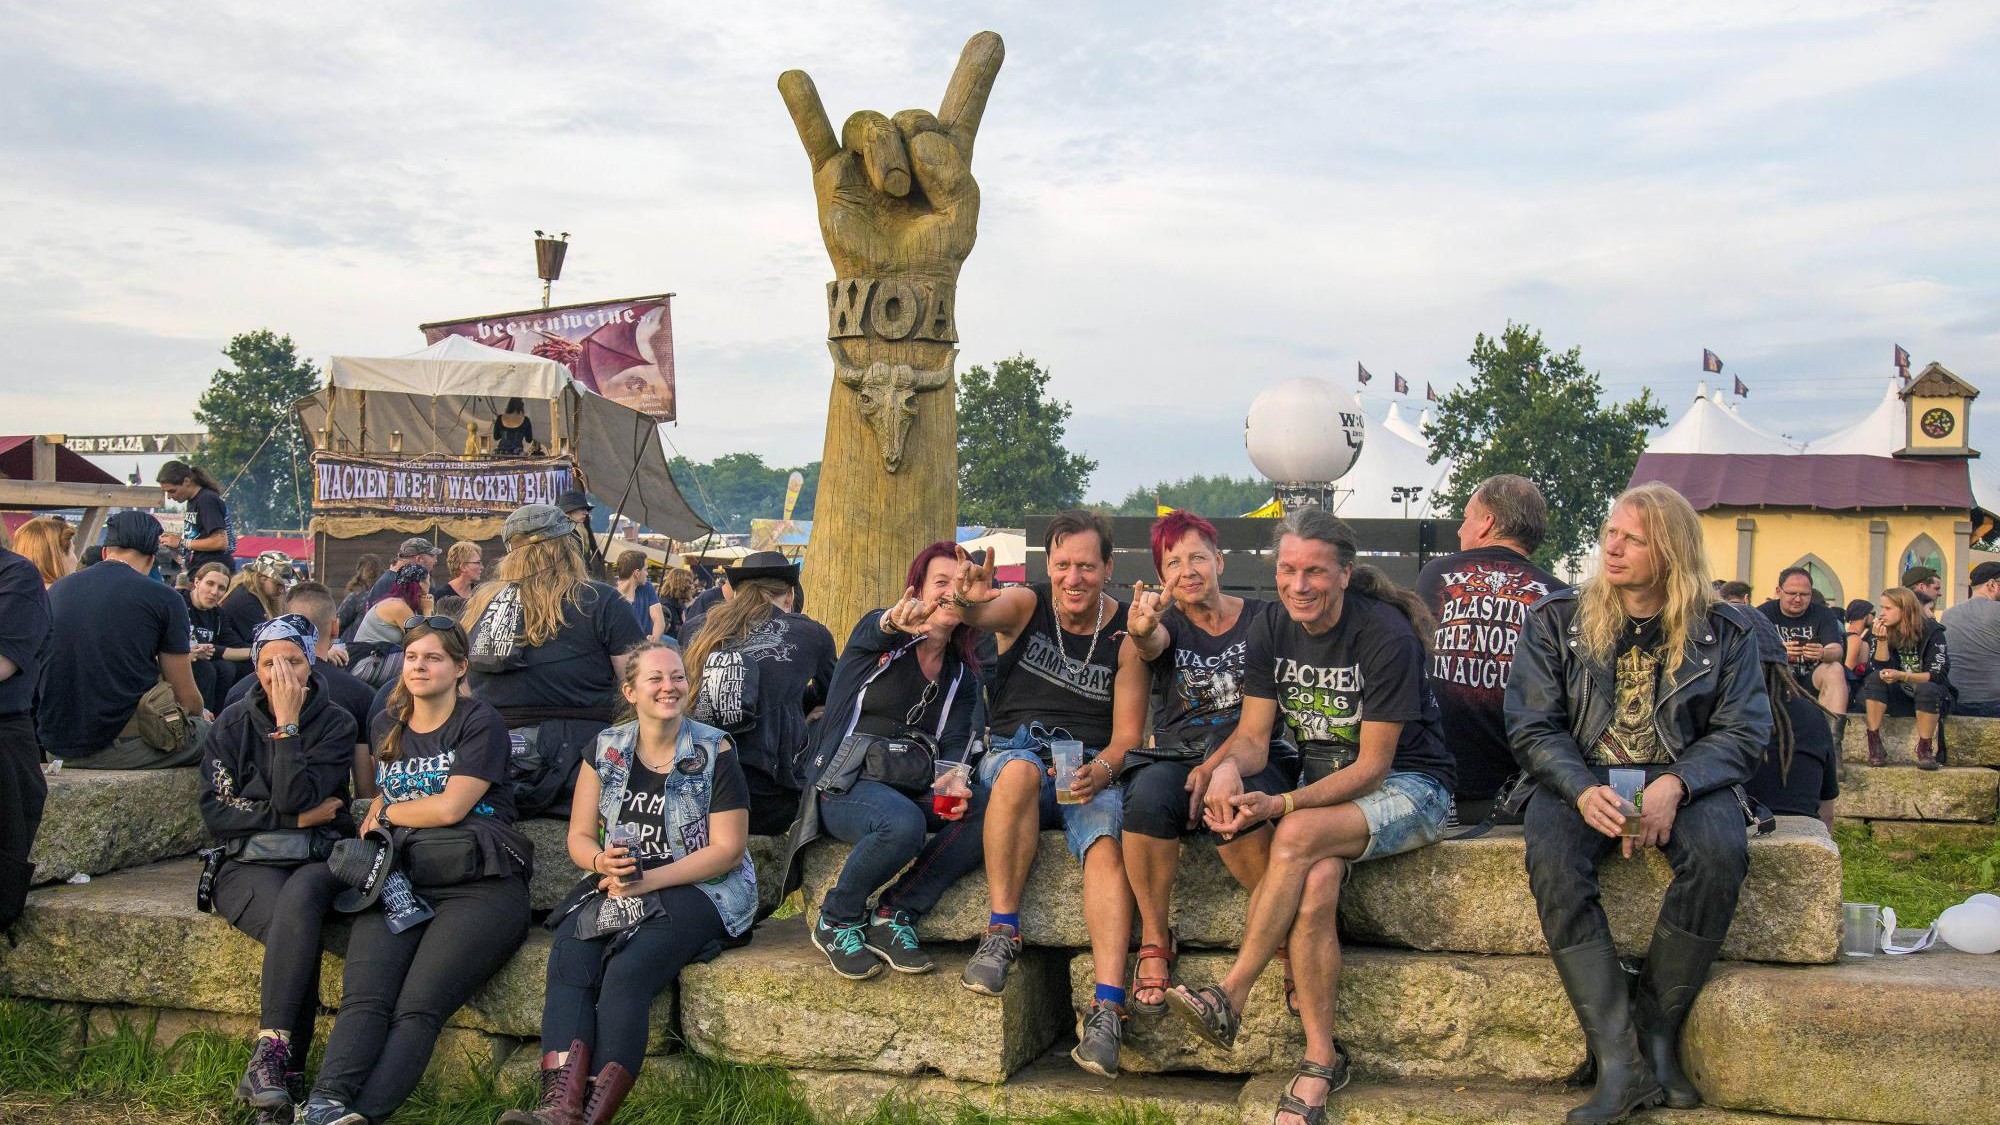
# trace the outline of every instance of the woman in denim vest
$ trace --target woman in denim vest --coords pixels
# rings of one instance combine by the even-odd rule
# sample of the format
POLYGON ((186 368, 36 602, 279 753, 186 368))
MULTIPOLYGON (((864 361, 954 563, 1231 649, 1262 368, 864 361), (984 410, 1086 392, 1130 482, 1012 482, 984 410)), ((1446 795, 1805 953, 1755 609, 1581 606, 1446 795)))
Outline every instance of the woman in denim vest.
POLYGON ((512 1125, 601 1125, 610 1121, 635 1081, 648 1042, 650 1005, 687 964, 707 960, 748 934, 757 904, 754 870, 747 854, 748 800, 742 769, 725 733, 681 716, 690 685, 679 651, 655 640, 628 653, 621 685, 628 709, 625 721, 602 732, 578 776, 567 841, 571 860, 590 872, 547 923, 556 935, 549 959, 542 1030, 542 1098, 536 1111, 506 1113, 500 1121, 512 1125), (600 1066, 590 1080, 593 1057, 600 1066))

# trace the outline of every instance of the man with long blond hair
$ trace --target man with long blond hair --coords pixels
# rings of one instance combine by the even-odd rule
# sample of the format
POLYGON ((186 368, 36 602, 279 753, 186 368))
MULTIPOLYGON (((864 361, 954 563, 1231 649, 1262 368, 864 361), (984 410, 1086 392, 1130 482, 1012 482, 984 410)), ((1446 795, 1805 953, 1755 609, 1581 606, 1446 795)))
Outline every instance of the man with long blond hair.
POLYGON ((1608 1125, 1647 1105, 1696 1106, 1701 1097, 1678 1066, 1678 1034, 1731 922, 1747 864, 1746 822, 1736 791, 1753 775, 1773 726, 1755 638, 1739 611, 1714 599, 1697 515, 1685 499, 1663 483, 1630 488, 1616 500, 1602 530, 1600 571, 1576 591, 1552 594, 1529 609, 1504 701, 1513 753, 1537 785, 1524 813, 1527 867, 1546 939, 1597 1066, 1597 1085, 1590 1100, 1567 1115, 1569 1125, 1608 1125), (1666 851, 1676 873, 1660 912, 1635 999, 1631 996, 1599 900, 1596 864, 1616 843, 1626 858, 1654 845, 1666 851), (1608 785, 1608 771, 1619 766, 1642 770, 1646 780, 1635 811, 1608 785), (1637 811, 1637 834, 1624 834, 1627 814, 1637 811))

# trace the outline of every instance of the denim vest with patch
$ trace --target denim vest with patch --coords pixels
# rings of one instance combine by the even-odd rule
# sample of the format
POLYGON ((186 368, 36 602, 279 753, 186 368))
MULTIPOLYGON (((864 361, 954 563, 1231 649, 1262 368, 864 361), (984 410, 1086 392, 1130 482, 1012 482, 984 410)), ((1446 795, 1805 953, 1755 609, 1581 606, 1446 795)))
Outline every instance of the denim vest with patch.
MULTIPOLYGON (((723 731, 692 720, 682 720, 672 768, 666 772, 664 825, 667 844, 676 863, 707 844, 709 810, 718 753, 727 737, 723 731)), ((620 817, 632 762, 638 748, 638 724, 636 720, 605 729, 598 735, 594 763, 600 782, 600 845, 606 840, 620 817)), ((730 937, 739 936, 752 925, 758 904, 753 863, 746 851, 737 868, 696 885, 713 902, 730 937)))

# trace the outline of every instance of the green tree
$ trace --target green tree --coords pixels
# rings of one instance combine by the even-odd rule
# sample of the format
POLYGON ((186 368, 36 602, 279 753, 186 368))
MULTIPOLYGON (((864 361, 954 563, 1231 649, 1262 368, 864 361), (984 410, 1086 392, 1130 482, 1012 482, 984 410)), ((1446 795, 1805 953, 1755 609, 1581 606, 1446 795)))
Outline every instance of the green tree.
POLYGON ((295 401, 317 390, 320 373, 311 363, 300 358, 291 337, 262 329, 235 336, 223 352, 233 366, 215 370, 193 416, 208 431, 199 461, 223 486, 238 530, 304 528, 312 494, 309 461, 312 446, 291 408, 295 401))
POLYGON ((958 523, 965 525, 1020 526, 1027 514, 1052 512, 1078 506, 1096 461, 1068 451, 1063 443, 1071 405, 1045 396, 1050 373, 1034 360, 1019 354, 988 367, 975 365, 959 375, 957 386, 958 440, 958 523))
POLYGON ((1664 423, 1666 410, 1645 389, 1635 401, 1605 405, 1599 373, 1585 370, 1578 346, 1561 353, 1551 352, 1537 330, 1510 322, 1498 339, 1479 334, 1469 359, 1474 378, 1441 398, 1431 430, 1433 462, 1451 457, 1454 468, 1439 510, 1455 513, 1478 481, 1497 473, 1514 473, 1531 479, 1546 497, 1549 513, 1548 535, 1535 556, 1543 564, 1579 558, 1592 542, 1610 500, 1624 488, 1644 447, 1647 428, 1664 423))
MULTIPOLYGON (((709 462, 691 462, 684 457, 674 457, 668 465, 688 502, 719 532, 748 533, 751 519, 781 519, 789 475, 794 469, 767 466, 758 454, 741 452, 723 455, 709 462)), ((794 521, 812 520, 820 463, 816 461, 797 468, 805 480, 793 517, 794 521)))
POLYGON ((1273 486, 1262 478, 1196 475, 1177 481, 1163 481, 1131 491, 1112 510, 1112 514, 1124 516, 1153 516, 1159 504, 1190 511, 1211 519, 1237 517, 1268 502, 1273 494, 1273 486))

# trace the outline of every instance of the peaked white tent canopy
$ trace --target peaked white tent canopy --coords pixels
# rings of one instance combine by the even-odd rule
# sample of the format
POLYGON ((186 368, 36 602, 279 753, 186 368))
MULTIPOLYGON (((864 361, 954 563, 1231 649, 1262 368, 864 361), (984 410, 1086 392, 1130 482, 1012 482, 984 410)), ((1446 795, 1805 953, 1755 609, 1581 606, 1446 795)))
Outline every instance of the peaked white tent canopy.
POLYGON ((1392 402, 1381 428, 1412 443, 1427 449, 1429 444, 1420 427, 1421 423, 1414 423, 1405 417, 1402 412, 1400 403, 1392 402))
POLYGON ((1905 408, 1899 396, 1901 381, 1892 377, 1886 386, 1884 396, 1869 413, 1853 425, 1822 438, 1807 443, 1806 451, 1813 454, 1836 455, 1890 456, 1905 447, 1905 408))
POLYGON ((683 498, 668 470, 654 419, 576 386, 565 367, 553 361, 486 346, 462 337, 451 336, 418 351, 395 357, 335 357, 330 361, 328 386, 296 402, 294 409, 320 447, 374 456, 463 455, 469 433, 484 437, 511 397, 521 398, 538 440, 553 452, 559 443, 579 464, 591 494, 600 502, 653 529, 681 540, 697 538, 711 530, 683 498))
POLYGON ((1664 432, 1646 444, 1649 453, 1752 454, 1794 454, 1800 452, 1801 446, 1763 430, 1744 420, 1716 394, 1710 395, 1705 385, 1699 389, 1689 409, 1664 432))
MULTIPOLYGON (((1388 423, 1366 419, 1363 446, 1352 468, 1335 483, 1335 513, 1344 518, 1437 518, 1457 515, 1436 508, 1436 497, 1448 481, 1452 467, 1449 461, 1431 465, 1426 443, 1411 440, 1388 428, 1388 423), (1393 486, 1419 486, 1424 490, 1409 504, 1406 513, 1404 504, 1393 497, 1393 486)), ((1404 420, 1402 429, 1410 429, 1409 423, 1404 420)))

